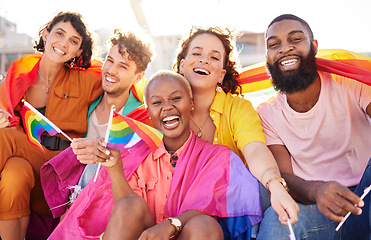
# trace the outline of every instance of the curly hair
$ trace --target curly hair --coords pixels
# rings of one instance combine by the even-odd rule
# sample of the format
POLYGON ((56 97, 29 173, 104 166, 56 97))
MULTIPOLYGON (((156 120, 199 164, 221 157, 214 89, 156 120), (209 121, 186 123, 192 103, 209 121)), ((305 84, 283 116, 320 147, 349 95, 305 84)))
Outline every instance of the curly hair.
POLYGON ((226 53, 224 61, 224 68, 226 72, 221 86, 226 93, 241 94, 241 87, 236 80, 239 74, 237 70, 237 61, 235 57, 236 45, 236 36, 233 35, 233 31, 227 29, 223 30, 217 27, 211 27, 206 29, 198 28, 192 28, 188 35, 183 36, 183 38, 180 42, 178 48, 176 62, 173 66, 173 70, 179 73, 181 60, 185 58, 188 53, 190 44, 198 35, 205 34, 210 34, 215 36, 220 39, 224 47, 226 53))
MULTIPOLYGON (((62 22, 70 22, 76 31, 81 35, 82 39, 82 43, 80 47, 83 50, 81 54, 75 61, 76 66, 84 68, 90 67, 90 62, 92 57, 93 51, 93 44, 94 44, 93 40, 92 33, 88 31, 87 26, 82 17, 81 14, 73 12, 60 12, 48 23, 41 28, 39 32, 39 40, 35 41, 35 45, 34 47, 37 51, 41 52, 45 52, 45 44, 42 38, 42 36, 44 29, 50 32, 57 23, 62 22)), ((67 62, 69 64, 74 60, 72 59, 67 62)))
POLYGON ((134 33, 129 31, 127 32, 123 32, 119 29, 115 29, 113 37, 110 40, 111 46, 117 45, 119 50, 120 54, 128 53, 128 58, 132 61, 134 61, 137 67, 137 72, 145 71, 152 60, 153 52, 151 48, 151 44, 149 42, 145 42, 137 37, 134 33))

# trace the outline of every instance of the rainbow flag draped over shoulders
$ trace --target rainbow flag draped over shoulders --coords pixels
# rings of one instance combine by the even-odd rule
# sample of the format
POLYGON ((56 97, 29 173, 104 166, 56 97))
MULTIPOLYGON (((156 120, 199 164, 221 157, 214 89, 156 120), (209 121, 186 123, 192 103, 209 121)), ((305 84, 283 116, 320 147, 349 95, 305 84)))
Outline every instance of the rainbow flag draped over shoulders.
MULTIPOLYGON (((371 57, 362 54, 340 49, 319 49, 317 55, 316 54, 318 70, 341 76, 350 78, 359 81, 368 85, 371 85, 371 57)), ((266 70, 265 63, 264 62, 243 68, 237 80, 242 88, 242 93, 248 93, 257 91, 267 89, 273 86, 269 75, 266 70)))
POLYGON ((109 146, 110 148, 119 150, 123 148, 128 148, 134 145, 141 140, 142 140, 148 145, 152 152, 154 152, 162 141, 163 134, 158 130, 150 126, 126 116, 121 115, 115 111, 113 111, 112 123, 111 124, 108 139, 109 146))
POLYGON ((25 104, 22 108, 22 112, 23 118, 22 117, 24 127, 27 137, 31 144, 32 144, 38 148, 42 151, 45 152, 40 142, 41 142, 41 134, 46 131, 52 136, 58 133, 51 125, 39 116, 33 111, 25 104))
MULTIPOLYGON (((9 119, 12 126, 16 126, 20 120, 18 116, 15 115, 14 111, 16 107, 19 103, 27 90, 33 83, 37 74, 39 63, 43 55, 41 54, 32 54, 21 57, 13 62, 8 70, 6 75, 0 86, 0 108, 7 111, 11 116, 9 119)), ((83 71, 92 72, 97 75, 101 77, 101 72, 102 62, 97 60, 92 60, 90 67, 86 69, 75 67, 72 69, 77 69, 83 71)), ((65 66, 69 68, 67 64, 65 66)))

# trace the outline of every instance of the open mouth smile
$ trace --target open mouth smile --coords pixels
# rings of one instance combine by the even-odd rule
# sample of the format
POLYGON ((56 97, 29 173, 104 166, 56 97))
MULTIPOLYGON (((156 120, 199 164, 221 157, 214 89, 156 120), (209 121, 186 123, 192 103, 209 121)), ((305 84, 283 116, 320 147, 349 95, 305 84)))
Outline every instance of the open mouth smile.
POLYGON ((194 68, 193 71, 198 74, 203 75, 209 75, 210 73, 210 72, 204 69, 200 68, 194 68))
POLYGON ((163 119, 163 124, 166 129, 172 129, 179 125, 179 118, 180 120, 179 116, 171 115, 173 116, 168 116, 163 119))

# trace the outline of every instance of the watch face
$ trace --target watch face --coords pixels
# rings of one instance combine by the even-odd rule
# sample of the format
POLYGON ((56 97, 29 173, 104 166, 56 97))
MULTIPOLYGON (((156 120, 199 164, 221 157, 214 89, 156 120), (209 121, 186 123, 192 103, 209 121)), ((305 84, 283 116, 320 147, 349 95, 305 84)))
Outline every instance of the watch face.
POLYGON ((181 223, 179 219, 175 218, 172 218, 172 222, 175 226, 180 227, 181 227, 181 223))

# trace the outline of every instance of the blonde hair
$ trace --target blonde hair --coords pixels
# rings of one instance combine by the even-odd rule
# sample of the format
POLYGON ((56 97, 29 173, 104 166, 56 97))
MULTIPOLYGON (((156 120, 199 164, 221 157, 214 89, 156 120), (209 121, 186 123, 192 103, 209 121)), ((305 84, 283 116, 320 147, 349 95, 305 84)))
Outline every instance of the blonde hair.
POLYGON ((180 74, 177 73, 173 71, 165 70, 161 70, 152 75, 149 80, 147 84, 144 89, 143 99, 144 101, 145 106, 147 107, 146 95, 150 84, 155 80, 159 78, 166 77, 170 77, 175 79, 180 80, 186 89, 188 94, 191 99, 193 99, 193 95, 192 90, 190 84, 186 78, 180 74))

